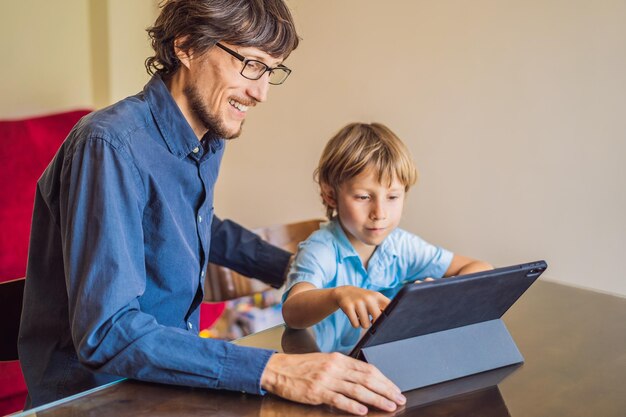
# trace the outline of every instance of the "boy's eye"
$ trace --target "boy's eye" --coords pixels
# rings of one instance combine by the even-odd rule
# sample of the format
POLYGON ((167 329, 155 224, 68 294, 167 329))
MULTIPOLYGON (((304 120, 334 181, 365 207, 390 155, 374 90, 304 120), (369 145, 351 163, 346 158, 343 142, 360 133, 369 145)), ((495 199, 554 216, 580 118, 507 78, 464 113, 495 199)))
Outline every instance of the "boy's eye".
POLYGON ((358 195, 355 197, 359 200, 368 200, 369 198, 369 196, 367 195, 358 195))
POLYGON ((397 195, 391 195, 387 198, 389 198, 389 200, 395 200, 399 198, 399 196, 397 195))

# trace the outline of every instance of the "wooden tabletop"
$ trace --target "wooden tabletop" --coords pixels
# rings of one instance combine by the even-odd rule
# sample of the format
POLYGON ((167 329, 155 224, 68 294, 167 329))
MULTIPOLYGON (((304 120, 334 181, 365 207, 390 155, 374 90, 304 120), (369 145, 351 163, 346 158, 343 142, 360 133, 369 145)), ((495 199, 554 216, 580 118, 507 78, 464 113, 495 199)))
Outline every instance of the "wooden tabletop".
MULTIPOLYGON (((393 413, 371 412, 370 415, 443 416, 513 416, 518 417, 571 416, 626 417, 626 299, 542 281, 533 285, 505 315, 504 320, 525 359, 524 365, 505 368, 406 393, 407 405, 393 413)), ((149 416, 325 416, 342 414, 325 406, 307 406, 287 401, 271 395, 259 396, 230 392, 172 386, 126 380, 19 414, 19 416, 149 416)), ((280 351, 301 352, 311 351, 311 332, 286 331, 282 325, 239 340, 237 344, 272 348, 280 351)))

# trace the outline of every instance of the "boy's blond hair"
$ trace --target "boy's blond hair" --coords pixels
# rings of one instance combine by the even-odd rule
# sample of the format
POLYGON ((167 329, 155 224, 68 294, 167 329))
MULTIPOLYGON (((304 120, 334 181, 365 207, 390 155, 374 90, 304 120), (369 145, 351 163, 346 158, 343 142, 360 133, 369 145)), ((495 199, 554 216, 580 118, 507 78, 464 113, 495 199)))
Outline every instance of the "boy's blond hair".
MULTIPOLYGON (((334 135, 325 146, 318 165, 314 173, 315 180, 320 186, 327 185, 337 192, 338 188, 345 182, 358 175, 367 169, 372 168, 377 175, 380 183, 387 181, 390 185, 395 178, 404 186, 406 192, 417 180, 417 171, 407 147, 388 127, 379 123, 350 123, 334 135)), ((329 206, 323 198, 327 217, 332 220, 334 213, 334 208, 329 206)))

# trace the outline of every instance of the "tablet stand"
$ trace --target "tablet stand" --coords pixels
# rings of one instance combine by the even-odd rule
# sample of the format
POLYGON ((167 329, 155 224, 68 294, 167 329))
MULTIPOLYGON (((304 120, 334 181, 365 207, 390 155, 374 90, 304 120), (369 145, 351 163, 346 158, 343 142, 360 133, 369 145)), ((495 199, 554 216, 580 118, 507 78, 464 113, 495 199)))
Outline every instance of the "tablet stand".
POLYGON ((361 351, 362 359, 374 365, 400 388, 403 392, 514 364, 523 363, 523 358, 502 320, 496 319, 455 328, 364 348, 361 351))

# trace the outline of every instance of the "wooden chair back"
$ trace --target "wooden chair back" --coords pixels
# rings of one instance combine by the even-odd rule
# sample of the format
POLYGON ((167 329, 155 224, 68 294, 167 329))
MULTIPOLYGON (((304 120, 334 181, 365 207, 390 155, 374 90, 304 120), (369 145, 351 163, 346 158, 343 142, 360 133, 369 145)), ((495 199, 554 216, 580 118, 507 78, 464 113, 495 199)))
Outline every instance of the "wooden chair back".
POLYGON ((22 278, 0 283, 0 361, 13 361, 18 360, 17 344, 21 314, 25 279, 22 278))
MULTIPOLYGON (((208 269, 207 279, 205 281, 205 302, 219 302, 241 297, 264 291, 272 288, 253 277, 247 277, 227 268, 210 263, 208 269)), ((306 239, 310 234, 319 229, 320 225, 326 220, 320 219, 315 219, 295 223, 280 225, 276 225, 252 230, 257 234, 267 241, 281 248, 293 253, 296 251, 298 243, 306 239)))

